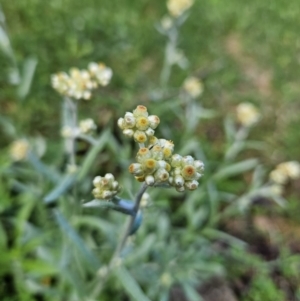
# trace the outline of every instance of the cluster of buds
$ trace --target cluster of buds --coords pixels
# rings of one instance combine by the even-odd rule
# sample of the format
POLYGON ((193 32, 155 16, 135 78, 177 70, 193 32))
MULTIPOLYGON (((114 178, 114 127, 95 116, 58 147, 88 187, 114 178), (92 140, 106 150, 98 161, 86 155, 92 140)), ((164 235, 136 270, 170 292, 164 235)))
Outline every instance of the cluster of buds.
POLYGON ((112 70, 108 67, 101 63, 98 64, 93 62, 89 64, 88 69, 80 70, 77 68, 71 68, 69 74, 65 72, 60 72, 56 74, 52 75, 51 80, 53 88, 61 94, 75 99, 90 99, 92 94, 92 90, 96 89, 99 85, 106 86, 109 82, 112 76, 112 70))
POLYGON ((185 156, 183 157, 177 154, 172 156, 171 163, 172 168, 169 179, 169 183, 176 188, 177 191, 181 192, 186 189, 191 190, 195 190, 199 185, 198 181, 202 175, 204 168, 204 164, 201 160, 196 160, 191 156, 185 156))
POLYGON ((93 119, 89 118, 82 120, 79 123, 79 125, 73 128, 73 127, 67 125, 62 127, 61 132, 61 136, 64 138, 76 138, 78 135, 83 134, 89 134, 97 128, 97 127, 93 119))
POLYGON ((284 185, 289 179, 293 180, 299 178, 300 178, 300 166, 299 162, 295 161, 290 161, 288 162, 280 163, 280 164, 276 166, 276 167, 270 174, 270 178, 274 183, 284 185))
POLYGON ((236 115, 237 119, 241 125, 246 126, 244 127, 249 127, 253 125, 259 120, 260 116, 260 114, 256 107, 250 103, 242 103, 238 105, 236 109, 236 115))
POLYGON ((137 162, 139 163, 134 163, 129 166, 129 172, 135 176, 138 181, 143 182, 145 181, 147 185, 152 186, 156 183, 160 183, 164 182, 168 180, 171 167, 168 162, 171 158, 174 147, 173 143, 164 139, 158 139, 153 136, 150 140, 150 142, 155 142, 155 144, 151 143, 149 148, 145 147, 140 148, 137 154, 137 162))
MULTIPOLYGON (((164 139, 159 139, 152 135, 143 141, 140 141, 135 138, 134 133, 129 136, 134 137, 135 141, 141 143, 147 142, 147 146, 143 145, 139 150, 136 157, 137 161, 129 166, 129 172, 135 176, 138 181, 143 182, 150 186, 154 186, 162 184, 175 187, 177 191, 183 192, 185 189, 192 190, 197 188, 199 184, 198 181, 204 170, 204 165, 202 161, 196 160, 191 156, 187 156, 183 157, 177 154, 173 155, 174 147, 174 142, 164 139)), ((119 118, 119 125, 125 135, 127 130, 124 126, 126 123, 125 118, 119 118)), ((138 112, 142 109, 145 113, 148 109, 142 106, 138 106, 131 116, 135 117, 136 112, 138 112)), ((138 131, 135 127, 136 122, 132 122, 134 131, 138 131)), ((130 125, 131 118, 127 121, 130 125)), ((148 115, 144 115, 145 119, 148 115)), ((155 117, 159 120, 157 116, 155 117)))
POLYGON ((88 134, 95 130, 96 130, 97 127, 93 119, 89 118, 82 120, 79 123, 79 127, 80 133, 84 134, 88 134))
POLYGON ((155 131, 154 131, 160 122, 160 119, 155 115, 149 115, 145 106, 140 105, 132 112, 126 112, 124 118, 119 118, 118 125, 123 132, 124 135, 128 137, 133 137, 136 142, 140 144, 143 144, 148 141, 150 137, 154 136, 155 131))
POLYGON ((20 140, 16 140, 11 144, 10 149, 10 155, 13 161, 21 161, 26 159, 28 155, 30 148, 30 146, 27 140, 23 139, 18 139, 20 140))
POLYGON ((168 0, 167 3, 167 7, 170 14, 171 15, 174 17, 178 17, 181 15, 193 5, 194 0, 168 0))
POLYGON ((107 173, 104 177, 98 176, 94 178, 93 183, 95 187, 92 192, 96 200, 97 199, 102 199, 109 200, 115 196, 120 190, 120 188, 119 184, 111 173, 107 173))
POLYGON ((199 96, 203 93, 203 83, 196 77, 191 76, 191 77, 186 78, 186 79, 183 84, 183 89, 190 97, 195 98, 199 96))

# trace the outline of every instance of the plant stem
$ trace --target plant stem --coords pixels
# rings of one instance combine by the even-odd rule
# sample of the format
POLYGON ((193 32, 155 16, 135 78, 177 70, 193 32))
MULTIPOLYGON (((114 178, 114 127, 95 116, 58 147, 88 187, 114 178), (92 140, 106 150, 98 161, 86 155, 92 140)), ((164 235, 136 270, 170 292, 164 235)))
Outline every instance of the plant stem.
POLYGON ((163 68, 160 77, 160 83, 163 88, 165 88, 166 87, 169 80, 173 63, 174 57, 176 52, 176 48, 178 35, 176 28, 172 28, 174 29, 168 34, 168 41, 165 50, 165 55, 164 59, 163 68))
POLYGON ((91 298, 95 298, 99 295, 103 288, 111 272, 117 263, 118 262, 117 260, 122 256, 120 256, 128 238, 137 213, 139 209, 140 204, 142 197, 148 186, 146 183, 144 183, 137 194, 135 199, 135 203, 133 209, 134 215, 130 216, 126 223, 124 231, 120 239, 116 249, 109 263, 108 268, 105 275, 100 279, 100 269, 99 269, 97 274, 98 280, 98 284, 93 291, 91 295, 91 298))
MULTIPOLYGON (((65 109, 64 110, 64 125, 70 126, 71 129, 74 130, 76 129, 77 121, 77 103, 73 102, 70 98, 66 97, 63 99, 65 100, 64 105, 65 109)), ((65 139, 65 147, 69 157, 69 164, 74 165, 76 165, 75 146, 76 148, 75 140, 75 136, 73 135, 70 137, 65 139)))

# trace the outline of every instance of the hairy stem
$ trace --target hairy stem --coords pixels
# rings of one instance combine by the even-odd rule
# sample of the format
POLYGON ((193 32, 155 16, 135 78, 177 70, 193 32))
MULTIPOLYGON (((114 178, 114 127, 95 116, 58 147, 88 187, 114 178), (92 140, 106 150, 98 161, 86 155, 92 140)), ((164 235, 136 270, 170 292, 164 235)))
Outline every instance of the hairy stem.
POLYGON ((111 272, 115 266, 118 262, 118 258, 120 260, 122 251, 130 234, 130 232, 140 206, 140 204, 142 197, 148 186, 145 182, 141 187, 135 198, 135 203, 133 209, 133 213, 129 218, 126 223, 123 234, 120 238, 119 242, 113 255, 109 263, 108 268, 105 274, 106 275, 102 275, 101 279, 99 279, 101 275, 101 268, 98 270, 97 277, 98 284, 93 291, 91 295, 91 298, 95 298, 99 295, 103 288, 111 272))

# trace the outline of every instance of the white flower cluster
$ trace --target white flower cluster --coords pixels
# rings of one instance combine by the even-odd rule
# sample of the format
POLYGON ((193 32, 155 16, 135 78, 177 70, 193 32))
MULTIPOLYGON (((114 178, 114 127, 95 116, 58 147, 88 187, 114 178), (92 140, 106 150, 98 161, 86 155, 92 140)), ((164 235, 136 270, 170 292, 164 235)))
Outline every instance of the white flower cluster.
POLYGON ((123 130, 123 134, 128 137, 133 137, 135 141, 142 144, 146 142, 150 137, 154 136, 155 131, 154 131, 160 122, 160 119, 155 115, 149 115, 145 106, 138 105, 136 109, 132 112, 126 112, 124 118, 118 118, 118 125, 121 130, 123 130))
POLYGON ((106 86, 109 82, 112 76, 112 70, 108 67, 101 63, 98 64, 93 62, 89 64, 89 65, 87 70, 80 70, 77 68, 71 68, 69 74, 65 72, 60 72, 56 74, 52 75, 51 79, 52 87, 62 95, 77 99, 90 99, 92 95, 92 90, 96 89, 99 85, 106 86))
MULTIPOLYGON (((153 135, 143 142, 147 142, 147 147, 141 147, 138 152, 136 158, 138 163, 134 163, 129 166, 129 172, 135 176, 138 181, 143 182, 150 186, 154 186, 162 183, 171 186, 175 187, 176 190, 181 192, 186 189, 193 190, 197 188, 199 184, 198 181, 204 170, 204 165, 202 161, 196 160, 191 156, 187 156, 183 157, 177 154, 173 155, 174 147, 174 143, 165 139, 159 139, 153 135)), ((122 117, 122 125, 125 123, 124 119, 122 117)), ((144 111, 148 110, 144 106, 144 111)))
POLYGON ((183 84, 183 88, 185 92, 193 98, 195 98, 199 96, 203 93, 203 83, 197 78, 192 76, 187 78, 186 79, 183 84))
POLYGON ((89 118, 82 120, 79 122, 79 127, 80 133, 85 134, 87 134, 91 132, 97 128, 97 127, 93 119, 89 118))
POLYGON ((120 191, 120 187, 119 184, 111 173, 107 173, 104 177, 98 176, 94 178, 93 183, 95 187, 92 192, 96 200, 97 199, 102 199, 109 200, 114 196, 120 191))
POLYGON ((276 166, 276 168, 272 171, 271 172, 269 176, 271 180, 275 183, 280 184, 285 184, 289 179, 293 180, 299 178, 300 178, 300 166, 299 162, 295 161, 290 161, 288 162, 280 163, 280 164, 276 166))
POLYGON ((254 124, 259 120, 260 116, 260 114, 256 107, 250 103, 242 103, 238 105, 236 109, 236 115, 237 119, 239 122, 241 124, 248 127, 253 125, 254 124))
POLYGON ((83 134, 89 134, 97 128, 97 127, 93 119, 89 118, 82 120, 79 123, 79 125, 73 128, 73 127, 67 125, 62 127, 61 132, 61 136, 64 138, 76 138, 78 135, 83 134))
POLYGON ((185 188, 189 190, 195 190, 199 185, 198 181, 202 175, 204 168, 204 164, 201 160, 196 160, 191 156, 187 156, 181 157, 183 156, 177 155, 172 156, 171 165, 172 169, 170 173, 169 182, 171 185, 175 187, 177 191, 181 192, 185 190, 185 188))
POLYGON ((171 15, 174 17, 178 17, 181 15, 193 5, 194 1, 195 0, 168 0, 167 3, 167 7, 170 14, 171 15))
POLYGON ((20 140, 16 140, 11 144, 9 152, 10 152, 10 155, 13 161, 21 161, 26 159, 30 149, 30 146, 27 140, 23 139, 18 139, 20 140))

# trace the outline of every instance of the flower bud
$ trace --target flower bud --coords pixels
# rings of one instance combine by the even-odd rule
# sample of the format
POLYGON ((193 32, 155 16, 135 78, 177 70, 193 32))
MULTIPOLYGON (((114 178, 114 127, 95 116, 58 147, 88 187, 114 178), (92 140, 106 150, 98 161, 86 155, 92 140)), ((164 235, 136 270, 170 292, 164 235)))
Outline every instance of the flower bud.
POLYGON ((155 131, 151 128, 149 127, 145 132, 148 137, 149 135, 149 137, 154 135, 155 131))
POLYGON ((182 160, 182 156, 178 154, 174 154, 172 157, 171 162, 171 166, 174 167, 180 167, 181 165, 182 160))
POLYGON ((96 129, 97 128, 95 123, 93 119, 89 118, 88 119, 82 120, 81 120, 79 124, 79 128, 81 133, 86 134, 96 129))
POLYGON ((136 117, 140 117, 141 116, 147 117, 148 115, 147 109, 146 107, 142 105, 138 105, 136 109, 133 111, 133 115, 136 117))
POLYGON ((125 122, 124 118, 119 118, 117 122, 118 125, 120 129, 124 130, 125 128, 125 122))
POLYGON ((176 187, 180 187, 184 185, 185 182, 183 177, 180 175, 176 175, 174 178, 174 183, 176 187))
POLYGON ((143 173, 142 166, 142 165, 138 163, 132 163, 129 167, 129 172, 136 176, 142 176, 144 172, 143 173))
POLYGON ((112 189, 116 191, 118 191, 120 187, 118 182, 117 181, 113 181, 111 185, 112 189))
POLYGON ((203 162, 199 160, 195 160, 194 163, 195 169, 196 167, 197 172, 202 173, 204 170, 204 164, 203 162))
POLYGON ((153 146, 158 143, 159 139, 157 137, 149 135, 150 136, 148 140, 150 146, 151 145, 153 146))
POLYGON ((151 148, 152 157, 157 160, 161 160, 163 159, 163 155, 162 148, 158 145, 154 145, 152 149, 151 148))
POLYGON ((148 118, 144 116, 139 116, 141 117, 137 117, 136 122, 136 124, 135 124, 138 130, 144 131, 148 129, 149 125, 149 123, 148 118))
POLYGON ((191 156, 184 156, 182 159, 182 164, 185 165, 194 165, 194 158, 191 156))
POLYGON ((134 134, 133 136, 135 141, 139 143, 145 143, 147 141, 147 137, 145 133, 143 131, 139 131, 137 130, 134 134))
POLYGON ((152 173, 156 170, 157 166, 157 161, 151 158, 147 159, 146 159, 143 164, 143 169, 148 175, 148 173, 152 173))
POLYGON ((187 180, 193 180, 195 176, 196 172, 195 168, 193 168, 195 167, 191 165, 187 165, 183 167, 181 173, 184 179, 187 180))
POLYGON ((163 182, 167 180, 168 180, 169 177, 169 173, 164 169, 163 168, 159 168, 155 173, 154 175, 155 181, 159 182, 163 182))
POLYGON ((152 115, 148 116, 149 126, 153 129, 157 129, 155 128, 159 125, 160 121, 159 117, 155 115, 152 115))
POLYGON ((155 180, 153 176, 151 175, 149 175, 145 177, 145 181, 147 185, 152 186, 154 185, 155 180))
POLYGON ((93 185, 97 187, 99 187, 101 185, 101 181, 102 177, 100 176, 96 176, 93 181, 93 185))
POLYGON ((186 181, 185 183, 185 187, 190 190, 194 190, 198 187, 199 183, 195 180, 191 180, 193 181, 186 181))
POLYGON ((135 126, 136 122, 136 120, 132 113, 128 112, 127 112, 124 117, 125 127, 128 128, 133 128, 135 126))
POLYGON ((111 184, 115 179, 113 175, 114 174, 108 173, 106 174, 105 174, 104 178, 111 184))
POLYGON ((145 176, 143 175, 141 176, 135 176, 136 180, 140 182, 144 182, 145 180, 145 176))
POLYGON ((108 200, 112 198, 113 194, 113 192, 108 190, 104 190, 102 193, 102 198, 108 200))
POLYGON ((171 157, 172 155, 172 149, 168 148, 164 148, 163 150, 163 154, 166 159, 171 157))
POLYGON ((146 159, 149 159, 151 157, 151 153, 149 149, 147 148, 140 148, 138 152, 136 157, 138 162, 141 163, 146 159))
POLYGON ((134 133, 135 132, 131 129, 124 129, 123 132, 124 135, 130 138, 133 137, 134 133))

